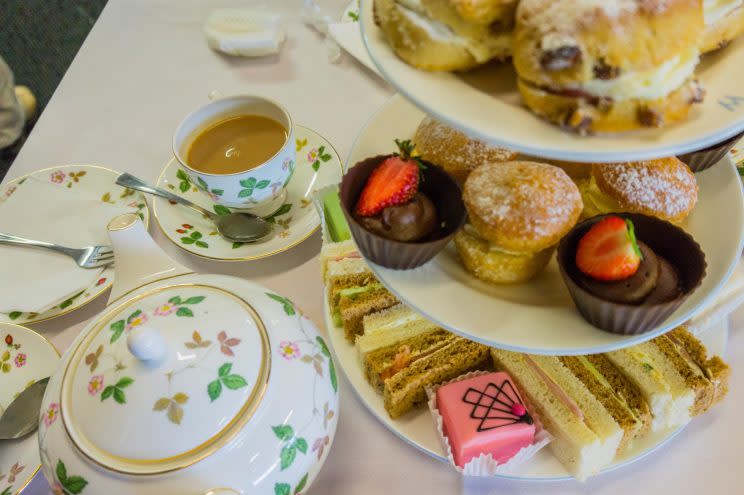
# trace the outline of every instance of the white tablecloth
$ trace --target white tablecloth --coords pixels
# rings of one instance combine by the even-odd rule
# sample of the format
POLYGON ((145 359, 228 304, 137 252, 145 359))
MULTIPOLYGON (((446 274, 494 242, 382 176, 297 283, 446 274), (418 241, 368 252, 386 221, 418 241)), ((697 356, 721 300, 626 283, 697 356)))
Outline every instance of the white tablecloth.
MULTIPOLYGON (((202 21, 213 8, 250 4, 248 0, 110 0, 8 174, 8 179, 44 167, 70 163, 100 164, 154 181, 170 156, 171 135, 180 118, 207 99, 208 92, 263 94, 278 100, 292 112, 296 122, 309 126, 329 139, 345 159, 356 134, 373 112, 393 93, 382 81, 349 57, 331 65, 319 35, 299 23, 300 0, 267 2, 286 11, 288 39, 280 55, 259 60, 223 57, 208 49, 201 32, 202 21)), ((342 378, 340 422, 332 451, 310 494, 406 495, 411 493, 526 494, 590 493, 596 495, 663 493, 695 495, 741 493, 741 454, 744 441, 744 315, 742 311, 734 319, 727 360, 734 366, 729 397, 722 405, 695 421, 667 447, 636 465, 594 478, 584 485, 575 482, 543 483, 489 481, 464 484, 449 467, 416 451, 387 430, 368 413, 342 378)), ((224 265, 189 257, 167 241, 152 222, 151 233, 170 255, 196 270, 231 274, 249 278, 291 298, 322 328, 322 294, 318 260, 321 239, 317 234, 292 250, 263 261, 224 265)), ((89 320, 104 307, 104 297, 77 312, 36 326, 63 351, 89 320)), ((32 495, 49 493, 40 475, 24 493, 32 495)), ((320 2, 340 12, 346 0, 320 2)))

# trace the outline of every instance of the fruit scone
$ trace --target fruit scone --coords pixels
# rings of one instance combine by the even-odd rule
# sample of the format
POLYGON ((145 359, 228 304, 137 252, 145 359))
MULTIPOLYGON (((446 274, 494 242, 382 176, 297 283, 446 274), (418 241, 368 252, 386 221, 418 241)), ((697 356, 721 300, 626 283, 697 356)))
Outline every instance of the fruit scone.
POLYGON ((735 38, 744 33, 744 0, 703 0, 704 11, 705 31, 701 45, 701 51, 704 53, 718 49, 726 46, 735 38))
POLYGON ((511 55, 512 31, 517 0, 374 0, 375 21, 380 27, 388 42, 399 57, 407 63, 417 68, 432 71, 450 71, 470 69, 494 59, 505 59, 511 55))
POLYGON ((537 115, 581 134, 621 132, 651 127, 660 127, 685 119, 692 105, 702 101, 705 93, 693 75, 699 59, 700 45, 704 26, 702 2, 692 0, 522 0, 517 9, 513 51, 513 58, 518 77, 518 85, 525 105, 537 115))

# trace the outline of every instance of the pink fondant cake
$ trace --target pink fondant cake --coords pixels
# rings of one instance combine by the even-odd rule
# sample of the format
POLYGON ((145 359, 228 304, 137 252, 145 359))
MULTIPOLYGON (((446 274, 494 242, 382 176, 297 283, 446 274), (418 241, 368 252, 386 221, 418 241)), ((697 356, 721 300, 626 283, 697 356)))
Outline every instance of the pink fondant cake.
POLYGON ((448 438, 456 465, 462 467, 474 458, 490 453, 499 464, 505 463, 525 447, 533 443, 535 434, 535 426, 517 390, 508 374, 501 372, 496 372, 474 377, 445 385, 437 389, 436 396, 437 408, 442 417, 444 433, 448 438))

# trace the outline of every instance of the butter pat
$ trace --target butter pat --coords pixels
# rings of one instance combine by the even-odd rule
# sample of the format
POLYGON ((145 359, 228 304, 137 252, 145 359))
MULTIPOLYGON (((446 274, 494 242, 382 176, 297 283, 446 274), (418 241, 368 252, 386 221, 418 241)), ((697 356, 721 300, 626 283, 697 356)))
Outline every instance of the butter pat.
POLYGON ((207 19, 204 26, 204 33, 208 43, 212 49, 232 55, 258 57, 278 53, 285 36, 281 24, 281 18, 279 14, 263 10, 251 9, 220 9, 212 12, 207 19))

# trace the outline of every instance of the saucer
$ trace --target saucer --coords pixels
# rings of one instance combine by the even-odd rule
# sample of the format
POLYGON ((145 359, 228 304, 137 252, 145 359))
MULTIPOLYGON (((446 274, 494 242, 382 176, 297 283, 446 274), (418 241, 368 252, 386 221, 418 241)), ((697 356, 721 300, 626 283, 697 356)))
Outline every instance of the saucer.
MULTIPOLYGON (((2 203, 16 191, 30 177, 42 180, 47 180, 52 184, 74 190, 81 190, 99 197, 103 203, 131 206, 131 211, 137 213, 142 219, 146 226, 149 225, 149 210, 143 194, 116 185, 115 181, 120 172, 94 165, 67 165, 38 170, 12 180, 0 187, 0 214, 2 214, 2 203)), ((0 323, 30 324, 40 322, 66 314, 80 308, 100 295, 113 284, 114 269, 110 266, 104 269, 99 278, 87 288, 43 313, 27 313, 16 311, 5 313, 0 312, 0 323)))
MULTIPOLYGON (((25 327, 6 323, 0 323, 0 411, 8 407, 15 397, 28 386, 43 378, 50 376, 56 369, 60 356, 55 347, 41 335, 25 327)), ((0 494, 18 494, 29 484, 41 466, 38 445, 38 436, 36 432, 17 440, 3 440, 0 450, 0 494)))
MULTIPOLYGON (((233 243, 220 237, 211 221, 192 210, 181 205, 171 204, 165 199, 155 198, 153 202, 153 212, 159 226, 167 238, 177 246, 190 253, 203 258, 224 261, 240 261, 260 259, 288 250, 309 237, 320 226, 320 218, 311 203, 312 192, 325 186, 338 183, 342 175, 342 163, 333 146, 324 138, 312 130, 302 126, 295 127, 297 158, 294 172, 287 187, 287 196, 283 205, 268 220, 275 224, 274 234, 261 242, 251 243, 233 243)), ((180 168, 176 159, 172 157, 158 179, 157 186, 168 189, 216 213, 230 211, 225 207, 217 205, 205 194, 188 181, 188 177, 180 168)))

